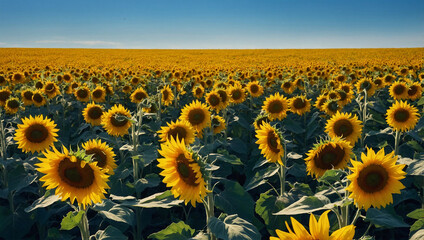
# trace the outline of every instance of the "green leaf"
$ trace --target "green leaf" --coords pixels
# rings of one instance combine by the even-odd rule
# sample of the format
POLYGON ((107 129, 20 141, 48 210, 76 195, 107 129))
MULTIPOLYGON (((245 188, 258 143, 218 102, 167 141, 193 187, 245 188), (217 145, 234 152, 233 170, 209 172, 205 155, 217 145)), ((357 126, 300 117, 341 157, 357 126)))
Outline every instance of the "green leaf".
POLYGON ((413 211, 408 214, 407 213, 407 217, 415 219, 418 219, 416 220, 424 218, 424 209, 417 209, 413 211))
POLYGON ((221 161, 229 163, 233 165, 243 165, 243 164, 240 159, 237 156, 229 154, 228 152, 224 151, 219 151, 219 150, 217 151, 222 153, 213 153, 209 154, 208 158, 212 161, 218 160, 221 161))
POLYGON ((424 219, 420 219, 416 221, 415 222, 410 228, 410 231, 411 233, 424 228, 424 219))
POLYGON ((268 166, 268 167, 255 172, 254 176, 251 177, 250 180, 246 181, 245 186, 246 191, 252 190, 253 189, 267 182, 267 178, 271 177, 278 173, 279 169, 278 167, 277 167, 273 164, 272 164, 268 166))
POLYGON ((35 201, 34 201, 32 205, 26 208, 25 207, 25 212, 30 212, 38 208, 42 208, 47 207, 61 199, 56 195, 49 195, 50 191, 47 191, 45 195, 35 201))
POLYGON ((235 138, 231 140, 229 144, 230 147, 234 152, 242 154, 248 154, 248 149, 246 145, 242 140, 238 138, 235 138))
POLYGON ((404 222, 403 219, 392 210, 393 211, 389 212, 389 207, 384 208, 386 209, 379 209, 371 208, 367 210, 366 219, 375 225, 390 228, 409 227, 409 225, 404 222))
POLYGON ((424 155, 422 155, 420 160, 411 159, 409 158, 399 158, 398 161, 399 163, 408 165, 407 166, 407 168, 405 172, 409 175, 420 176, 424 176, 424 155))
POLYGON ((285 129, 291 132, 296 134, 300 134, 304 132, 305 132, 305 130, 302 126, 298 121, 295 121, 289 118, 286 118, 285 120, 284 129, 285 129))
POLYGON ((14 191, 17 192, 33 183, 37 178, 37 174, 30 174, 26 172, 24 167, 22 165, 18 165, 18 166, 11 170, 8 174, 8 187, 10 192, 14 191))
POLYGON ((77 226, 81 222, 83 214, 86 212, 82 210, 78 212, 68 212, 68 214, 63 218, 61 222, 61 226, 60 230, 70 230, 77 226))
POLYGON ((237 214, 244 219, 250 221, 254 221, 254 205, 255 203, 252 198, 250 194, 248 194, 242 186, 237 182, 226 180, 224 182, 225 190, 215 195, 215 203, 217 208, 228 214, 237 214))
POLYGON ((339 170, 331 169, 333 170, 327 170, 324 174, 324 175, 319 178, 318 177, 318 182, 325 182, 330 184, 335 182, 340 181, 340 177, 343 175, 343 171, 339 170))
POLYGON ((288 217, 274 215, 274 213, 282 210, 286 206, 287 200, 282 197, 278 197, 271 194, 271 190, 267 191, 267 192, 260 194, 260 198, 256 202, 255 210, 258 215, 263 219, 267 228, 270 233, 274 233, 275 229, 280 229, 284 228, 284 222, 288 220, 288 217))
POLYGON ((115 205, 108 211, 99 211, 100 214, 106 218, 114 221, 123 223, 127 224, 131 226, 133 225, 134 213, 132 210, 122 206, 115 205))
POLYGON ((152 173, 145 175, 145 178, 138 179, 136 183, 135 182, 135 187, 137 191, 138 192, 142 192, 147 188, 154 187, 158 186, 161 181, 160 177, 156 174, 152 173))
POLYGON ((422 229, 418 231, 411 236, 410 240, 420 240, 424 239, 424 229, 422 229))
MULTIPOLYGON (((134 199, 123 199, 121 200, 125 200, 121 203, 121 205, 126 206, 138 207, 147 208, 169 208, 180 205, 183 201, 184 200, 178 200, 173 197, 172 193, 168 190, 168 191, 157 193, 143 199, 138 200, 134 199)), ((115 197, 114 200, 120 200, 122 199, 119 197, 115 197)))
POLYGON ((98 230, 95 235, 96 240, 127 240, 128 238, 118 229, 112 226, 108 226, 105 230, 98 230))
POLYGON ((170 224, 169 226, 162 230, 158 232, 152 234, 147 237, 159 240, 186 240, 192 237, 193 237, 195 230, 193 229, 182 221, 179 222, 170 224))
POLYGON ((338 206, 342 204, 342 201, 340 201, 332 203, 330 201, 326 196, 322 195, 317 195, 313 196, 304 196, 300 199, 282 210, 276 213, 275 215, 294 215, 310 213, 321 210, 325 210, 334 208, 334 206, 338 206))
POLYGON ((213 217, 209 220, 208 225, 211 231, 217 238, 225 240, 242 240, 249 239, 253 240, 258 239, 262 239, 258 231, 254 225, 243 219, 234 214, 227 216, 222 222, 220 219, 213 217))

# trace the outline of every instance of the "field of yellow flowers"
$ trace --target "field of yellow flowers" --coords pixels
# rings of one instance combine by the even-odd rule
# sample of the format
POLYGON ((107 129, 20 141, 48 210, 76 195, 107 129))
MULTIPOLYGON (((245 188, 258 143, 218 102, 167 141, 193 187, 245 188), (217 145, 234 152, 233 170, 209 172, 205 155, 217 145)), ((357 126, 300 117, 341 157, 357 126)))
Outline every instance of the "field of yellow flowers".
POLYGON ((182 239, 321 239, 424 239, 424 48, 397 49, 211 50, 111 50, 89 49, 4 49, 0 50, 0 239, 182 239))

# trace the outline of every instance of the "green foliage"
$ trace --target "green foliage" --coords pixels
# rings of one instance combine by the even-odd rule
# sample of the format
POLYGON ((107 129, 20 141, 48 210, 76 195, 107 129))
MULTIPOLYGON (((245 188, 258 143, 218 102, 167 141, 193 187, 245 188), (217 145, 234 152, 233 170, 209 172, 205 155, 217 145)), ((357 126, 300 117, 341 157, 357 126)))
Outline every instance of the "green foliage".
POLYGON ((186 240, 192 237, 193 237, 195 230, 193 229, 182 221, 177 222, 179 223, 173 223, 164 229, 158 232, 152 234, 147 237, 149 238, 159 240, 186 240))
POLYGON ((226 216, 223 220, 213 217, 209 220, 208 225, 214 235, 220 239, 227 240, 243 240, 247 239, 256 240, 262 239, 256 227, 247 221, 237 216, 237 214, 226 216))
POLYGON ((60 230, 70 230, 77 226, 78 226, 82 219, 83 215, 86 212, 82 210, 81 210, 77 212, 70 211, 72 212, 68 212, 66 216, 62 219, 61 223, 61 227, 60 230))

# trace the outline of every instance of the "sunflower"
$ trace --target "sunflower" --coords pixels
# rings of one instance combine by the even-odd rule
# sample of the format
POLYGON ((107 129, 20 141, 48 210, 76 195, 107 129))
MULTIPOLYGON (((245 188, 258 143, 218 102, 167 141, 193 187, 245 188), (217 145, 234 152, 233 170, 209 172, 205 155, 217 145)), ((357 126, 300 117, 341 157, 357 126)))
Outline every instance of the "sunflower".
POLYGON ((341 85, 340 83, 339 89, 343 90, 344 92, 348 94, 352 94, 353 90, 353 88, 351 84, 347 83, 342 83, 341 85))
POLYGON ((342 110, 343 106, 340 104, 339 104, 338 100, 327 100, 323 105, 322 107, 324 111, 327 115, 331 116, 337 113, 337 112, 342 110))
POLYGON ((325 128, 325 132, 332 138, 338 137, 343 138, 348 141, 353 147, 361 135, 362 131, 362 121, 358 120, 357 116, 350 113, 344 113, 338 112, 328 120, 325 128))
POLYGON ((245 89, 239 84, 234 84, 233 86, 229 87, 228 92, 230 97, 230 101, 233 103, 238 104, 244 102, 246 97, 245 89))
POLYGON ((131 101, 131 102, 135 103, 139 103, 145 99, 148 98, 148 95, 146 91, 141 87, 139 87, 132 93, 130 97, 131 101))
POLYGON ((75 90, 74 94, 78 101, 84 102, 88 102, 90 99, 91 92, 90 92, 89 88, 85 86, 80 86, 82 87, 77 87, 79 88, 75 90))
POLYGON ((40 181, 44 182, 43 187, 50 189, 56 188, 55 193, 57 195, 64 201, 69 198, 72 205, 76 199, 80 206, 82 205, 84 209, 93 203, 100 203, 105 197, 104 195, 109 187, 107 184, 108 176, 93 162, 89 162, 84 159, 71 155, 67 149, 63 146, 63 153, 59 152, 54 146, 52 151, 47 150, 43 153, 46 158, 39 158, 41 163, 36 164, 38 171, 45 174, 47 174, 40 178, 40 181))
POLYGON ((230 101, 230 98, 226 89, 224 88, 219 88, 215 90, 220 96, 221 98, 222 104, 222 108, 225 109, 228 105, 230 101))
POLYGON ((112 148, 105 143, 100 140, 90 140, 82 144, 82 146, 84 149, 86 154, 88 155, 92 155, 92 160, 97 163, 96 165, 101 169, 105 169, 108 174, 112 175, 114 174, 114 170, 117 166, 114 157, 116 156, 112 148))
POLYGON ((275 119, 281 120, 285 118, 287 116, 288 106, 288 102, 287 98, 281 95, 278 92, 273 95, 267 97, 263 104, 262 109, 267 113, 270 120, 272 121, 275 119))
POLYGON ((367 155, 361 152, 361 158, 362 162, 356 161, 352 161, 353 167, 349 168, 352 172, 347 178, 351 181, 350 185, 345 189, 352 192, 349 197, 354 199, 354 201, 358 208, 363 208, 366 210, 372 206, 378 208, 383 207, 393 202, 392 194, 396 193, 400 194, 400 190, 406 187, 398 180, 405 178, 406 173, 402 170, 405 165, 396 165, 397 157, 392 152, 386 155, 383 148, 376 153, 371 149, 367 147, 367 155))
POLYGON ((90 124, 94 126, 98 126, 101 125, 101 119, 103 114, 103 110, 102 106, 98 105, 94 103, 89 103, 84 109, 82 113, 85 121, 90 124))
POLYGON ((421 84, 417 82, 412 82, 414 83, 409 84, 407 94, 409 99, 413 101, 420 98, 422 95, 422 88, 421 84))
POLYGON ((161 91, 161 100, 163 105, 166 106, 170 105, 174 99, 174 95, 173 92, 169 86, 170 85, 166 85, 161 91))
POLYGON ((282 147, 280 133, 273 127, 268 123, 263 123, 260 128, 256 130, 256 138, 259 138, 256 142, 259 146, 261 152, 269 162, 277 162, 282 165, 283 165, 282 159, 281 159, 284 154, 283 145, 282 147))
POLYGON ((396 78, 396 77, 390 74, 388 74, 383 77, 383 81, 385 85, 391 85, 392 83, 396 78))
POLYGON ((33 103, 32 97, 33 95, 33 91, 32 91, 28 89, 21 91, 21 98, 22 100, 24 105, 27 106, 32 105, 33 103))
POLYGON ((209 127, 211 123, 211 114, 209 111, 209 107, 205 104, 197 100, 196 100, 191 103, 192 104, 187 105, 182 109, 182 113, 181 114, 180 119, 188 121, 197 132, 199 132, 206 127, 209 127))
POLYGON ((216 91, 214 90, 206 94, 206 101, 212 109, 218 112, 222 109, 224 108, 223 105, 223 103, 220 94, 216 91))
POLYGON ((99 86, 97 86, 91 93, 92 100, 97 103, 104 102, 105 102, 106 92, 106 91, 103 87, 99 86))
POLYGON ((364 78, 360 80, 356 83, 357 92, 360 93, 362 93, 364 89, 366 90, 367 94, 368 97, 372 96, 375 93, 376 87, 375 83, 370 79, 366 78, 364 78))
POLYGON ((51 99, 55 97, 60 94, 60 90, 56 83, 52 82, 53 81, 49 81, 44 84, 44 86, 43 91, 45 95, 47 95, 48 98, 51 99))
POLYGON ((126 85, 122 88, 122 92, 126 94, 129 94, 132 90, 132 86, 127 84, 128 85, 126 85))
POLYGON ((254 123, 254 127, 256 131, 257 130, 261 128, 263 123, 268 123, 270 122, 268 117, 267 114, 262 114, 258 115, 255 119, 253 125, 254 123))
POLYGON ((2 88, 4 89, 0 89, 0 106, 4 106, 11 95, 11 91, 7 88, 2 88))
POLYGON ((286 94, 291 94, 296 89, 296 85, 290 80, 287 80, 281 84, 281 87, 286 94))
POLYGON ((290 99, 289 98, 289 103, 290 111, 299 115, 304 115, 305 113, 310 111, 311 107, 310 100, 303 96, 297 96, 290 99))
POLYGON ((202 98, 202 97, 204 93, 204 88, 200 85, 198 85, 194 87, 192 91, 193 95, 197 98, 199 99, 202 98))
POLYGON ((327 96, 323 94, 322 94, 318 96, 316 100, 314 105, 318 110, 323 111, 324 111, 324 105, 327 101, 327 96))
POLYGON ((387 111, 387 115, 386 120, 389 125, 395 130, 404 132, 414 128, 417 123, 419 118, 418 119, 419 116, 417 108, 409 104, 405 101, 396 101, 387 111))
POLYGON ((127 134, 128 134, 128 130, 132 124, 130 118, 131 120, 131 115, 129 111, 120 104, 119 105, 115 105, 108 111, 102 114, 101 123, 109 135, 116 136, 123 136, 127 134))
POLYGON ((42 92, 43 91, 37 90, 33 92, 32 99, 34 105, 38 107, 40 107, 46 104, 46 99, 42 92))
POLYGON ((15 84, 19 83, 23 83, 26 79, 25 75, 22 73, 21 73, 17 72, 19 73, 14 73, 11 78, 11 83, 15 83, 15 84))
POLYGON ((390 85, 389 92, 391 97, 396 100, 409 98, 408 97, 408 88, 405 82, 397 81, 390 85))
POLYGON ((308 175, 313 175, 317 178, 322 176, 327 170, 334 169, 342 169, 346 168, 352 152, 350 143, 338 137, 334 137, 334 138, 315 144, 313 148, 307 153, 307 157, 305 159, 306 162, 308 175))
POLYGON ((5 108, 6 113, 10 114, 14 114, 17 113, 21 106, 21 103, 18 98, 10 98, 6 101, 5 108))
POLYGON ((315 217, 314 214, 310 214, 309 225, 309 233, 302 224, 298 222, 295 218, 291 217, 291 222, 293 227, 293 231, 286 222, 286 225, 288 232, 284 232, 278 229, 276 231, 278 237, 270 237, 270 240, 353 240, 355 233, 355 225, 349 225, 339 229, 334 232, 329 236, 330 225, 328 217, 329 209, 320 216, 318 222, 315 217))
POLYGON ((181 141, 184 140, 184 143, 188 145, 193 143, 195 140, 195 136, 196 136, 195 132, 190 123, 184 120, 178 120, 175 122, 167 123, 168 126, 163 126, 158 132, 160 140, 158 141, 162 142, 166 142, 172 137, 181 141))
POLYGON ((164 170, 159 174, 164 177, 163 181, 167 187, 171 187, 171 191, 176 199, 178 197, 186 203, 190 202, 194 208, 197 202, 200 203, 210 191, 206 189, 206 184, 196 155, 186 148, 184 140, 175 139, 172 137, 166 142, 161 145, 161 149, 157 151, 165 158, 159 158, 157 166, 164 170))
POLYGON ((338 101, 339 105, 344 106, 352 102, 353 96, 354 95, 350 92, 351 93, 346 93, 345 91, 341 89, 337 89, 336 92, 337 93, 339 97, 338 96, 338 101))
POLYGON ((258 97, 262 95, 264 91, 262 86, 260 85, 258 81, 251 81, 253 82, 249 82, 246 87, 249 93, 252 97, 258 97))
POLYGON ((220 116, 216 115, 212 118, 212 119, 211 123, 214 135, 215 134, 217 134, 226 129, 226 124, 225 119, 220 116))
POLYGON ((65 73, 62 78, 64 81, 68 83, 72 81, 73 79, 73 77, 71 73, 65 73))
POLYGON ((0 86, 3 86, 7 84, 7 81, 5 77, 1 75, 0 76, 0 86))
POLYGON ((14 140, 17 141, 18 147, 25 152, 40 152, 44 150, 53 145, 53 143, 57 141, 57 131, 55 122, 46 117, 45 120, 42 115, 39 115, 35 117, 30 116, 30 118, 23 118, 22 120, 23 124, 17 124, 18 128, 15 134, 14 140))

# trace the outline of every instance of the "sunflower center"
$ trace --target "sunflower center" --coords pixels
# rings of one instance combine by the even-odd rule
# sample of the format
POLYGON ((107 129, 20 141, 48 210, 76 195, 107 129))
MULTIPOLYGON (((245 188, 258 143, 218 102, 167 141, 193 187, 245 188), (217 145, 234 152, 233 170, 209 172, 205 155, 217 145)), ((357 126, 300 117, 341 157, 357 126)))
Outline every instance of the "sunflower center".
POLYGON ((66 75, 63 76, 63 79, 66 81, 70 81, 71 80, 71 76, 66 74, 66 75))
POLYGON ((334 99, 338 98, 338 95, 334 92, 333 92, 328 95, 329 99, 334 99))
POLYGON ((238 90, 234 90, 232 93, 232 97, 235 101, 236 100, 240 99, 242 94, 241 95, 241 91, 237 89, 238 90))
POLYGON ((223 90, 219 90, 218 93, 220 96, 223 103, 224 101, 224 104, 227 100, 227 92, 223 90))
POLYGON ((291 87, 291 83, 290 82, 286 82, 282 85, 284 86, 282 87, 287 89, 291 87))
POLYGON ((347 96, 346 92, 342 91, 338 91, 338 94, 340 98, 340 101, 344 101, 347 97, 347 96))
POLYGON ((200 109, 193 109, 195 110, 191 110, 188 115, 189 119, 189 122, 193 125, 197 125, 201 123, 205 120, 205 116, 204 112, 200 109))
POLYGON ((41 96, 42 95, 37 93, 33 95, 32 100, 38 103, 44 102, 43 101, 43 97, 41 96))
POLYGON ((250 89, 252 93, 257 93, 259 91, 259 87, 255 84, 253 85, 252 86, 251 84, 250 89))
POLYGON ((92 157, 93 161, 96 161, 98 167, 103 168, 106 166, 107 162, 107 155, 102 150, 97 148, 93 148, 93 149, 86 150, 86 154, 89 155, 93 155, 92 157))
POLYGON ((88 164, 81 168, 81 160, 77 160, 76 162, 72 162, 69 158, 64 158, 59 164, 58 170, 61 180, 73 187, 78 188, 85 188, 89 187, 93 184, 95 179, 94 172, 88 164))
POLYGON ((100 107, 94 106, 89 109, 87 115, 88 113, 88 116, 92 119, 98 119, 102 116, 103 112, 101 108, 100 107))
POLYGON ((169 130, 168 132, 168 136, 170 139, 171 135, 174 139, 177 139, 177 137, 180 141, 186 137, 187 133, 186 129, 185 128, 180 126, 176 126, 176 127, 169 130))
POLYGON ((140 100, 144 99, 145 97, 146 99, 146 94, 143 92, 137 92, 135 95, 135 99, 140 100))
POLYGON ((293 101, 293 105, 295 109, 304 109, 302 108, 306 107, 306 101, 305 101, 301 98, 297 98, 293 101))
POLYGON ((7 91, 4 91, 0 93, 0 100, 4 102, 8 99, 11 94, 11 93, 7 91))
POLYGON ((196 95, 198 95, 202 94, 202 89, 198 88, 196 90, 196 95))
POLYGON ((96 98, 101 98, 103 94, 103 91, 99 89, 95 90, 93 93, 93 97, 96 98))
POLYGON ((337 101, 333 101, 328 104, 328 109, 333 112, 336 112, 338 110, 338 106, 337 101))
POLYGON ((390 76, 386 76, 384 79, 385 82, 388 83, 392 81, 392 77, 390 76))
POLYGON ((358 180, 358 184, 360 188, 364 191, 368 193, 374 193, 379 191, 383 189, 387 185, 388 179, 389 178, 388 173, 385 168, 379 165, 373 164, 366 167, 359 172, 358 180))
POLYGON ((283 106, 282 102, 278 100, 273 100, 275 101, 270 102, 268 107, 268 111, 273 114, 276 113, 280 113, 284 109, 283 106))
POLYGON ((279 153, 280 151, 280 149, 278 149, 278 140, 277 142, 278 138, 277 139, 276 135, 273 131, 269 131, 271 132, 268 132, 267 140, 268 146, 271 150, 272 151, 275 153, 279 153))
POLYGON ((46 92, 49 93, 53 93, 55 91, 55 87, 54 84, 47 84, 45 87, 46 92))
POLYGON ((77 96, 80 98, 84 99, 88 97, 88 92, 84 89, 79 89, 77 92, 77 96))
POLYGON ((368 81, 364 81, 361 85, 361 89, 364 89, 368 91, 371 87, 371 85, 368 81))
POLYGON ((393 90, 396 95, 400 95, 404 93, 406 89, 404 85, 400 84, 396 85, 393 89, 393 90))
POLYGON ((394 113, 394 117, 395 121, 400 122, 406 122, 409 118, 410 114, 409 113, 406 109, 399 109, 394 113))
POLYGON ((341 119, 337 121, 336 121, 334 125, 334 131, 337 136, 342 137, 346 137, 351 135, 353 131, 353 127, 350 121, 346 119, 341 119))
POLYGON ((218 105, 219 105, 220 101, 220 98, 216 95, 211 95, 209 98, 209 102, 212 107, 214 107, 218 105))
POLYGON ((377 79, 373 82, 378 86, 380 86, 382 84, 382 80, 381 79, 377 79))
POLYGON ((16 100, 14 99, 7 102, 7 104, 8 108, 15 109, 19 107, 19 102, 16 100))
POLYGON ((269 121, 268 117, 263 117, 259 119, 256 121, 256 123, 258 127, 262 125, 264 122, 266 123, 270 122, 269 121))
POLYGON ((27 128, 25 132, 25 136, 27 140, 33 143, 40 143, 42 142, 48 137, 49 133, 48 129, 43 125, 41 124, 33 124, 27 128))
POLYGON ((412 86, 408 89, 408 92, 407 92, 409 96, 412 96, 416 94, 418 90, 417 86, 414 85, 412 86))
POLYGON ((190 166, 189 164, 189 160, 186 158, 184 154, 180 154, 177 158, 176 160, 177 164, 177 170, 182 180, 187 184, 192 186, 196 186, 199 184, 197 183, 196 182, 196 175, 193 170, 190 166))
POLYGON ((163 92, 163 97, 165 101, 167 100, 169 96, 169 92, 166 90, 164 91, 163 92))
POLYGON ((23 95, 25 99, 30 100, 32 100, 33 93, 30 91, 25 91, 23 95))
POLYGON ((349 86, 344 86, 341 88, 344 92, 349 93, 350 89, 349 86))
POLYGON ((318 168, 323 169, 332 169, 332 168, 337 166, 343 159, 345 155, 345 151, 339 146, 334 147, 330 144, 326 145, 322 150, 314 159, 315 164, 318 168))
POLYGON ((110 121, 113 126, 117 127, 121 127, 126 125, 128 121, 128 118, 127 120, 126 116, 119 114, 114 114, 116 115, 112 116, 110 121))

